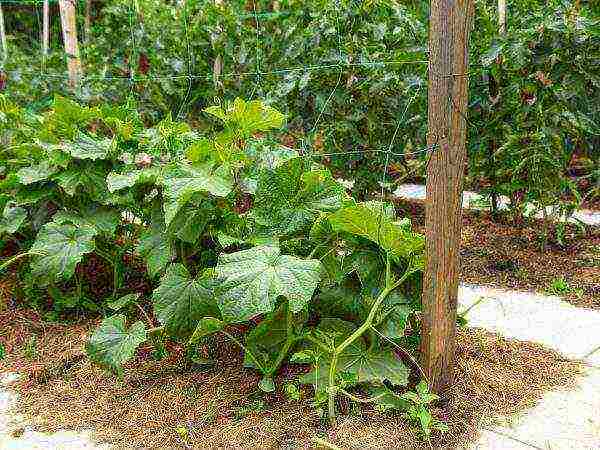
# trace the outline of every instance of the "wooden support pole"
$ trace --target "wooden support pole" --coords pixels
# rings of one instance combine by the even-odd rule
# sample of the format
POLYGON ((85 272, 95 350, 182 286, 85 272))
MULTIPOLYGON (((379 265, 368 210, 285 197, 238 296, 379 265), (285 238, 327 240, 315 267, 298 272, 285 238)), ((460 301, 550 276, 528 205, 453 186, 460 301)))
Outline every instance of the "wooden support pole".
POLYGON ((49 50, 50 28, 50 13, 49 0, 44 0, 43 5, 43 19, 42 42, 42 51, 45 58, 48 54, 49 50))
POLYGON ((498 19, 499 31, 501 35, 505 34, 506 30, 506 0, 498 0, 498 19))
MULTIPOLYGON (((223 69, 223 60, 221 54, 217 54, 213 62, 213 81, 215 90, 218 90, 222 84, 220 79, 223 69)), ((215 6, 220 7, 224 5, 224 0, 214 0, 215 6)))
POLYGON ((90 43, 91 37, 91 14, 92 0, 86 0, 85 6, 84 29, 84 42, 86 45, 90 43))
POLYGON ((459 252, 461 232, 461 215, 463 180, 466 161, 466 117, 468 93, 468 40, 473 10, 472 0, 431 0, 429 43, 428 143, 433 149, 427 172, 426 225, 427 251, 426 272, 424 278, 422 340, 421 348, 423 368, 433 391, 441 393, 453 384, 459 272, 459 252))
POLYGON ((59 0, 59 4, 64 45, 67 62, 69 77, 69 86, 72 90, 78 87, 82 74, 82 72, 77 35, 75 0, 59 0))
POLYGON ((2 50, 2 60, 4 61, 7 59, 8 55, 8 48, 7 43, 5 26, 3 10, 0 2, 0 43, 2 50))

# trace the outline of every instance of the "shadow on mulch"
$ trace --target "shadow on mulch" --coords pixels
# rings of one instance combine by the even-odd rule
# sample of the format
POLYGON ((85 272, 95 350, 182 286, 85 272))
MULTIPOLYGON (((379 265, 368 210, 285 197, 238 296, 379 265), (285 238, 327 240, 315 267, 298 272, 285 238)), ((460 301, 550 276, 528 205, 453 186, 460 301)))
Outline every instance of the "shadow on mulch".
MULTIPOLYGON (((317 448, 316 437, 342 448, 388 448, 401 449, 456 448, 476 439, 478 430, 499 416, 512 415, 532 407, 549 390, 573 387, 581 370, 580 365, 536 344, 507 340, 479 329, 463 329, 459 332, 455 387, 451 390, 447 404, 435 410, 435 415, 446 422, 450 429, 446 434, 433 436, 430 447, 400 415, 381 414, 367 407, 345 404, 341 405, 345 413, 334 428, 326 425, 311 406, 309 390, 303 390, 303 400, 289 401, 281 392, 266 396, 258 392, 259 377, 253 371, 243 369, 241 354, 226 342, 216 342, 217 365, 208 369, 186 365, 180 348, 172 347, 169 357, 162 361, 152 361, 148 348, 140 351, 136 360, 128 368, 122 381, 91 365, 82 354, 88 331, 96 325, 90 322, 71 325, 51 325, 40 323, 30 311, 8 309, 0 313, 0 339, 7 350, 7 357, 0 366, 2 371, 16 371, 25 376, 14 388, 20 395, 18 411, 29 418, 36 430, 52 432, 62 429, 94 429, 97 441, 112 443, 117 448, 185 449, 195 448, 317 448), (34 352, 28 347, 34 335, 36 344, 34 352)), ((280 387, 293 377, 292 370, 286 370, 276 384, 280 387)))
MULTIPOLYGON (((586 308, 600 309, 600 227, 589 227, 585 235, 578 235, 574 226, 568 229, 566 245, 562 247, 555 243, 550 243, 543 252, 538 239, 540 230, 533 225, 517 224, 505 217, 493 221, 488 213, 463 210, 461 253, 461 281, 475 284, 490 285, 503 288, 534 291, 548 295, 559 295, 573 305, 586 308), (553 290, 552 285, 558 280, 565 280, 560 291, 553 290)), ((396 202, 398 209, 410 215, 417 229, 424 233, 424 206, 422 202, 401 200, 396 202)))

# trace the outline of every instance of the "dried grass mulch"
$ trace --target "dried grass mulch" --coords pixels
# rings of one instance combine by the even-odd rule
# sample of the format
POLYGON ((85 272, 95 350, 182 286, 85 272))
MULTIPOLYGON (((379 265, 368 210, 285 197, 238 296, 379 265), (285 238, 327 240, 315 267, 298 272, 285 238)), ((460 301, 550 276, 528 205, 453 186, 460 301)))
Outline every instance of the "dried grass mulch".
MULTIPOLYGON (((146 348, 127 369, 123 381, 91 365, 82 353, 87 333, 96 324, 89 322, 67 325, 42 324, 33 314, 17 309, 0 310, 0 338, 9 355, 0 365, 0 371, 18 371, 24 375, 15 388, 20 393, 19 412, 28 416, 37 430, 52 432, 61 429, 94 429, 96 440, 112 443, 117 448, 183 449, 192 448, 317 448, 315 437, 344 448, 389 448, 400 449, 455 448, 476 438, 478 430, 499 416, 516 414, 533 406, 549 390, 574 386, 581 370, 580 365, 536 344, 506 340, 496 335, 478 329, 464 329, 459 332, 456 383, 449 395, 449 402, 433 412, 448 424, 450 431, 442 436, 434 436, 431 448, 401 416, 377 413, 370 408, 344 404, 345 413, 335 427, 330 427, 319 418, 310 404, 310 393, 306 390, 304 400, 288 401, 281 393, 265 396, 258 392, 256 373, 243 369, 240 353, 225 341, 217 343, 218 364, 205 370, 187 365, 175 346, 166 360, 158 362, 151 359, 146 348), (33 351, 31 343, 34 336, 36 344, 33 351)), ((278 387, 291 375, 291 370, 280 376, 278 387)))
MULTIPOLYGON (((533 224, 521 224, 515 223, 506 218, 492 219, 488 213, 463 210, 461 261, 461 281, 477 284, 491 285, 503 288, 534 291, 549 295, 559 295, 573 305, 586 308, 600 309, 600 227, 589 227, 585 236, 578 236, 572 227, 565 248, 551 242, 543 252, 538 239, 540 230, 533 224), (568 288, 563 292, 556 292, 552 290, 553 281, 561 279, 566 281, 568 288)), ((398 208, 410 215, 419 231, 424 231, 424 206, 422 202, 397 201, 398 208)))

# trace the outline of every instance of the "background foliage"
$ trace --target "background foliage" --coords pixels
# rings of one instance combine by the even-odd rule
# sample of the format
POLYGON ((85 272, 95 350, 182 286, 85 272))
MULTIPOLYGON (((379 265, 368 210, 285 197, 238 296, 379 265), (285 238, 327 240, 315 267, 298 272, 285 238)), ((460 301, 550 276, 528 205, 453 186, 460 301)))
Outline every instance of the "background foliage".
MULTIPOLYGON (((395 152, 390 169, 391 178, 422 176, 422 166, 414 159, 423 159, 426 140, 426 73, 427 45, 428 2, 288 1, 228 1, 220 6, 205 0, 169 3, 162 0, 142 0, 134 2, 93 2, 92 35, 81 51, 87 78, 78 97, 88 102, 121 101, 132 94, 142 107, 145 120, 154 122, 169 113, 204 127, 211 126, 196 113, 217 98, 226 99, 249 95, 265 99, 288 116, 288 140, 324 153, 354 152, 323 159, 339 175, 355 180, 355 192, 361 196, 372 191, 382 177, 385 154, 378 151, 391 149, 395 152), (220 76, 214 76, 215 60, 220 60, 220 76)), ((492 193, 510 196, 516 209, 528 199, 549 205, 576 187, 586 195, 598 182, 599 67, 600 46, 598 5, 593 2, 515 0, 508 3, 508 30, 505 37, 499 35, 494 1, 476 1, 476 16, 471 39, 469 173, 471 183, 492 193), (574 175, 588 176, 576 186, 571 183, 574 175), (524 170, 535 165, 536 171, 524 170)), ((11 38, 11 56, 5 66, 7 92, 34 107, 48 95, 64 89, 64 62, 56 19, 53 34, 54 49, 40 71, 38 9, 19 7, 6 11, 11 38)))
MULTIPOLYGON (((28 260, 18 268, 20 296, 43 308, 52 320, 83 309, 107 315, 87 344, 90 358, 120 376, 139 345, 153 344, 159 355, 166 339, 183 343, 198 362, 211 363, 194 353, 215 333, 221 333, 244 349, 245 364, 262 373, 261 389, 274 391, 274 375, 284 362, 309 366, 301 381, 314 386, 316 403, 335 415, 337 397, 369 394, 378 407, 405 410, 428 433, 443 426, 432 419, 426 405, 435 400, 408 361, 396 355, 418 347, 424 239, 375 192, 406 180, 421 180, 427 156, 427 2, 418 1, 227 1, 217 6, 213 1, 109 0, 93 3, 91 34, 83 37, 81 49, 85 78, 76 92, 66 91, 65 60, 54 2, 51 52, 43 58, 39 46, 39 2, 4 3, 10 50, 0 71, 0 211, 0 231, 4 253, 28 260)), ((509 3, 509 31, 502 37, 497 30, 494 1, 477 1, 471 48, 468 177, 471 186, 489 194, 494 207, 505 195, 513 212, 524 214, 527 204, 548 214, 568 215, 584 200, 598 196, 600 116, 600 24, 598 6, 591 2, 515 0, 509 3), (544 207, 559 203, 559 209, 548 212, 544 207)))

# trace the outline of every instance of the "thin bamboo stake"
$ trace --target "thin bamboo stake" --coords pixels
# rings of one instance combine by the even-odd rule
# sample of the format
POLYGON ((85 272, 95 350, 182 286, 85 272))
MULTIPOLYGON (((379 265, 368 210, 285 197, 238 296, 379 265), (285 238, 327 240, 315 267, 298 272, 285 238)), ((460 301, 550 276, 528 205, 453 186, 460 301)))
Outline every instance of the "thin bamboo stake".
POLYGON ((50 28, 50 13, 49 0, 44 0, 43 7, 43 20, 42 43, 42 50, 45 58, 48 54, 49 50, 50 28))
POLYGON ((4 62, 8 57, 8 49, 6 35, 4 17, 3 11, 1 3, 0 4, 0 44, 2 48, 2 57, 4 62))
POLYGON ((81 79, 82 72, 77 35, 76 18, 76 13, 74 0, 59 0, 59 4, 64 45, 67 62, 69 77, 69 87, 73 89, 77 88, 81 79))

